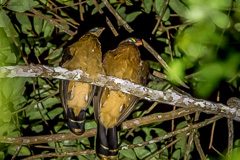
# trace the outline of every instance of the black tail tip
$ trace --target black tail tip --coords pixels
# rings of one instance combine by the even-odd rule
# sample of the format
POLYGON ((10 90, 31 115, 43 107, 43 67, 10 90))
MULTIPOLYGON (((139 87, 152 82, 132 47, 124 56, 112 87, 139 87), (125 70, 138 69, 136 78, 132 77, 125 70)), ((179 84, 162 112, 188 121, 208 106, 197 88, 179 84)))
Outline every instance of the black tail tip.
POLYGON ((98 123, 98 128, 96 140, 96 152, 99 158, 103 160, 106 159, 117 159, 118 157, 118 147, 117 134, 116 127, 107 129, 100 123, 98 123))
POLYGON ((81 135, 85 132, 85 128, 86 112, 83 110, 81 111, 77 117, 75 117, 72 109, 70 108, 68 108, 68 114, 67 112, 68 120, 68 126, 72 133, 76 134, 77 135, 81 135))

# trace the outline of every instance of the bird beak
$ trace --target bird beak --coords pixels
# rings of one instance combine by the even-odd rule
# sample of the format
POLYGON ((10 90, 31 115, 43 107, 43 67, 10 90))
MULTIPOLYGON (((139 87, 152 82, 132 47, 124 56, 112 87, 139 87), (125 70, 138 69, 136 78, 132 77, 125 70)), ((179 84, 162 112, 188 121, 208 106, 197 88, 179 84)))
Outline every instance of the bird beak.
POLYGON ((101 37, 100 36, 105 29, 105 27, 102 27, 98 29, 96 33, 97 37, 101 37))
POLYGON ((142 45, 142 41, 140 40, 139 40, 135 43, 137 47, 138 46, 141 46, 142 45))

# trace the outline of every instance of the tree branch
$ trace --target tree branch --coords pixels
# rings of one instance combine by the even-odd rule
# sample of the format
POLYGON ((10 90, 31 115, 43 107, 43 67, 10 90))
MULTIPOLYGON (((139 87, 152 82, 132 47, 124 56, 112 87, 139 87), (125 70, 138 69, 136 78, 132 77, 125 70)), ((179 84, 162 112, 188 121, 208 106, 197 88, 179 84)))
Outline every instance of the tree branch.
POLYGON ((28 66, 8 66, 0 67, 0 78, 13 77, 37 77, 52 78, 70 80, 79 81, 93 84, 101 87, 105 87, 109 88, 113 90, 119 90, 125 93, 131 94, 145 99, 151 101, 156 101, 162 103, 173 105, 181 107, 191 108, 195 108, 199 111, 212 114, 220 114, 228 118, 232 118, 235 120, 240 121, 240 113, 239 104, 232 107, 219 103, 215 103, 210 101, 194 98, 190 96, 183 95, 173 90, 169 89, 165 91, 160 91, 151 89, 131 82, 127 80, 120 79, 115 77, 102 75, 99 74, 96 80, 95 80, 86 73, 79 69, 70 71, 65 68, 57 67, 51 67, 43 65, 30 65, 28 66))
MULTIPOLYGON (((195 130, 210 124, 222 118, 222 116, 220 115, 218 115, 211 118, 204 120, 206 121, 201 122, 188 126, 187 127, 175 130, 176 131, 169 132, 159 137, 154 138, 148 141, 145 141, 141 143, 136 144, 132 144, 119 147, 120 150, 133 149, 131 148, 146 146, 150 144, 158 142, 162 140, 167 139, 181 133, 186 132, 187 132, 186 135, 187 137, 190 133, 190 131, 195 130)), ((51 153, 36 155, 26 158, 24 159, 27 160, 39 158, 50 157, 58 156, 56 157, 69 156, 84 155, 91 154, 95 154, 95 151, 93 150, 86 150, 84 151, 65 152, 59 153, 51 153)), ((89 130, 84 133, 84 134, 80 136, 75 136, 79 138, 84 136, 86 132, 90 131, 89 130)), ((94 130, 95 130, 96 133, 96 129, 91 129, 94 130)), ((72 133, 69 135, 73 135, 72 133)), ((172 141, 171 145, 173 143, 172 141)), ((1 140, 1 136, 0 138, 1 140)), ((165 147, 164 149, 166 149, 165 147)))
MULTIPOLYGON (((14 137, 0 136, 0 143, 4 143, 19 144, 24 145, 35 144, 39 144, 44 143, 61 141, 68 140, 74 140, 82 138, 92 137, 95 136, 96 132, 97 132, 95 128, 94 129, 86 130, 84 134, 78 136, 72 133, 63 134, 43 135, 39 136, 21 137, 14 137)), ((143 117, 130 120, 123 122, 121 126, 122 129, 129 129, 134 127, 152 123, 161 121, 165 121, 177 118, 179 118, 186 115, 194 113, 196 111, 192 108, 193 109, 180 108, 180 109, 173 111, 165 113, 160 114, 156 114, 143 117)))
POLYGON ((11 77, 36 77, 53 78, 78 81, 90 83, 99 86, 103 87, 107 87, 114 90, 120 90, 125 93, 131 94, 145 99, 159 102, 177 106, 190 108, 195 107, 200 110, 206 113, 219 114, 224 114, 225 117, 232 118, 236 120, 240 120, 240 111, 236 106, 234 109, 220 103, 216 103, 183 95, 175 91, 169 89, 166 91, 161 91, 153 90, 149 88, 133 83, 129 81, 120 79, 115 77, 102 75, 98 75, 96 82, 90 76, 79 69, 72 71, 70 71, 64 68, 58 67, 52 67, 41 65, 29 66, 8 66, 0 67, 0 78, 11 77))

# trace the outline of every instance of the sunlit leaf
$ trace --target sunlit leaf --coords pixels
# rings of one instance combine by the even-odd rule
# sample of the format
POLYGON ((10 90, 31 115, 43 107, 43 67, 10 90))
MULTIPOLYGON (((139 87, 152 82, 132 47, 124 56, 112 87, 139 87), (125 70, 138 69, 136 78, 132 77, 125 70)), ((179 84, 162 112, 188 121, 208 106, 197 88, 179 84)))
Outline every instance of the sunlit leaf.
POLYGON ((2 4, 6 3, 7 0, 0 0, 0 5, 4 5, 2 4))
MULTIPOLYGON (((166 1, 159 0, 155 0, 156 10, 157 8, 158 14, 160 17, 162 14, 163 8, 164 8, 166 3, 164 2, 166 1)), ((170 15, 170 10, 167 8, 162 19, 162 20, 167 21, 169 19, 170 15)))
POLYGON ((234 26, 235 29, 239 32, 240 32, 240 23, 236 23, 234 26))
POLYGON ((189 10, 188 9, 180 0, 170 0, 169 5, 177 14, 183 17, 185 16, 185 12, 189 10))
POLYGON ((0 27, 8 27, 10 23, 10 19, 7 15, 5 11, 6 10, 1 9, 0 12, 0 27))
POLYGON ((227 15, 221 12, 217 11, 212 11, 210 15, 211 18, 216 25, 221 28, 228 28, 230 26, 230 22, 229 19, 227 15))

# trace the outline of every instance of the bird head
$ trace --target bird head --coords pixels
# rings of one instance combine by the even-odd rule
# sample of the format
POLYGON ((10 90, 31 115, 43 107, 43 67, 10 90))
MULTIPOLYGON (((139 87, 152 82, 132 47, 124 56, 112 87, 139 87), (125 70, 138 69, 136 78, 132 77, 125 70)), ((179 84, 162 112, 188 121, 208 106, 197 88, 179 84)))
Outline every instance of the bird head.
POLYGON ((99 37, 105 28, 103 27, 95 27, 93 28, 89 31, 91 34, 97 35, 95 36, 99 37))
POLYGON ((122 42, 128 42, 133 43, 137 46, 138 46, 142 45, 142 41, 138 38, 131 37, 126 39, 122 42))

